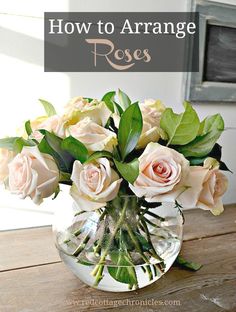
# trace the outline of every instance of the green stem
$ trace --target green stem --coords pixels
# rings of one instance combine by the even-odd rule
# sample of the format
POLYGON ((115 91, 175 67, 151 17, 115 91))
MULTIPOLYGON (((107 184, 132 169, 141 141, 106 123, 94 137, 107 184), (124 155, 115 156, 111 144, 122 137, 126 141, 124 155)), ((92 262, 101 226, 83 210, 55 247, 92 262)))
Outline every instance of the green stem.
POLYGON ((148 208, 144 209, 141 209, 141 214, 143 217, 146 213, 147 214, 155 218, 160 220, 161 221, 165 221, 165 218, 161 217, 158 215, 148 210, 150 209, 148 208))
POLYGON ((151 238, 146 222, 143 220, 141 220, 141 222, 146 234, 148 242, 150 245, 155 256, 155 259, 156 257, 159 261, 163 261, 163 260, 157 253, 153 245, 151 238))
POLYGON ((88 211, 80 211, 76 213, 75 213, 74 217, 75 217, 87 212, 88 211))
POLYGON ((85 237, 81 243, 76 249, 73 253, 72 255, 76 257, 82 252, 90 238, 90 233, 88 233, 85 237))
POLYGON ((138 251, 142 258, 146 263, 149 263, 149 259, 147 258, 143 252, 139 242, 135 235, 134 234, 132 229, 128 223, 125 224, 125 225, 127 229, 129 235, 135 246, 137 251, 138 251))
POLYGON ((101 265, 103 268, 104 266, 105 259, 110 249, 112 243, 115 237, 117 232, 120 228, 125 218, 126 210, 128 206, 128 198, 125 198, 125 201, 124 206, 121 212, 120 217, 113 232, 111 237, 110 238, 106 248, 103 252, 98 264, 96 265, 94 269, 91 273, 92 276, 97 276, 95 281, 99 280, 100 276, 101 269, 101 265))
POLYGON ((103 273, 104 267, 105 266, 101 265, 100 266, 97 273, 94 284, 94 286, 98 286, 98 285, 102 279, 103 277, 103 273))
POLYGON ((156 228, 160 228, 161 227, 156 224, 150 221, 150 220, 143 216, 140 216, 141 220, 143 220, 147 223, 156 228))

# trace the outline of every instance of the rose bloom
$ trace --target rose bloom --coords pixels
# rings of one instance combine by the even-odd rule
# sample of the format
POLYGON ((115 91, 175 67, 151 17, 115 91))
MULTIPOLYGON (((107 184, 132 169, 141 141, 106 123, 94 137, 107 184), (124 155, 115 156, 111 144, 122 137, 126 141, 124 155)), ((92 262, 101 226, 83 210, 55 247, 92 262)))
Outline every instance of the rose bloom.
POLYGON ((94 161, 94 162, 82 165, 79 161, 75 161, 71 178, 74 183, 71 189, 71 195, 81 210, 90 211, 98 209, 103 207, 107 204, 105 203, 112 200, 117 196, 122 179, 120 179, 117 173, 111 168, 110 163, 107 158, 101 158, 94 161))
POLYGON ((8 150, 9 149, 1 148, 0 149, 0 183, 4 182, 4 181, 8 176, 9 171, 8 166, 9 163, 13 158, 14 153, 13 152, 8 150))
POLYGON ((183 155, 172 149, 161 145, 157 143, 149 143, 142 154, 139 158, 139 175, 133 185, 129 184, 131 189, 138 197, 144 196, 148 202, 174 202, 178 196, 185 189, 184 182, 185 184, 185 179, 189 172, 189 162, 185 159, 183 155))
POLYGON ((45 154, 41 154, 37 147, 24 147, 21 153, 16 156, 9 164, 9 190, 13 193, 19 195, 23 199, 30 196, 34 203, 39 204, 43 201, 43 198, 49 197, 55 192, 58 185, 59 179, 59 171, 55 162, 53 158, 49 155, 45 154))
POLYGON ((116 147, 117 143, 117 139, 116 134, 109 130, 95 123, 89 118, 88 117, 74 125, 68 127, 67 132, 70 135, 77 139, 85 145, 90 152, 99 151, 105 150, 106 151, 112 152, 115 145, 116 147))
POLYGON ((206 210, 210 210, 214 215, 218 215, 222 213, 224 209, 223 207, 222 198, 223 194, 226 192, 228 185, 228 180, 226 176, 219 170, 219 166, 211 166, 208 158, 204 163, 204 167, 198 166, 194 166, 190 167, 190 173, 186 183, 188 185, 188 189, 179 196, 178 201, 184 208, 200 208, 206 210))
POLYGON ((158 142, 158 141, 162 136, 162 138, 166 137, 164 132, 160 127, 160 122, 163 111, 164 113, 165 107, 161 101, 149 100, 145 100, 145 102, 140 104, 140 109, 142 114, 143 122, 143 127, 141 135, 138 143, 137 148, 144 148, 148 143, 153 142, 158 142))
POLYGON ((43 138, 43 135, 37 130, 43 129, 53 133, 59 137, 61 138, 65 138, 65 121, 60 116, 56 115, 49 117, 44 119, 41 123, 38 123, 36 127, 32 128, 33 132, 30 137, 39 141, 43 138))
POLYGON ((90 102, 82 97, 75 97, 69 102, 65 108, 66 110, 64 117, 64 118, 67 122, 68 125, 72 125, 85 118, 88 117, 94 122, 100 125, 105 126, 108 120, 111 115, 111 112, 106 105, 105 102, 100 102, 96 100, 93 100, 90 102))

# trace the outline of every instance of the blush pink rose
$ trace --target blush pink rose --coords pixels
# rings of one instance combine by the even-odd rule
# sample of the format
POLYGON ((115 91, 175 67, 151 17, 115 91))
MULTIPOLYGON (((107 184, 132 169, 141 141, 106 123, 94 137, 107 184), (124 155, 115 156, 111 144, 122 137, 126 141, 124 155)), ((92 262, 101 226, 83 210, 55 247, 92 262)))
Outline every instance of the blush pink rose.
POLYGON ((40 204, 44 198, 51 196, 56 190, 59 180, 59 171, 55 162, 51 156, 46 154, 41 154, 37 147, 24 147, 21 153, 16 156, 9 164, 9 190, 13 193, 18 195, 23 199, 29 196, 36 204, 40 204))
POLYGON ((184 208, 200 208, 206 210, 210 210, 214 215, 218 215, 222 213, 224 209, 223 207, 222 198, 223 194, 226 192, 228 185, 228 180, 226 176, 217 168, 212 168, 196 166, 191 166, 190 173, 186 182, 188 186, 187 190, 181 194, 177 200, 184 208))
POLYGON ((39 123, 32 133, 31 138, 33 138, 39 141, 43 138, 43 135, 37 130, 42 129, 43 129, 53 133, 59 137, 61 138, 65 138, 65 122, 63 118, 57 115, 55 115, 45 119, 42 123, 39 123))
POLYGON ((131 189, 138 197, 145 197, 148 202, 174 202, 178 196, 185 188, 185 179, 189 172, 189 162, 185 159, 183 155, 172 149, 161 145, 157 143, 149 143, 142 154, 139 158, 139 167, 140 173, 133 185, 129 184, 131 189))
POLYGON ((87 148, 90 152, 99 151, 103 151, 103 150, 107 151, 112 152, 114 148, 117 144, 117 138, 115 133, 97 124, 87 117, 81 121, 74 125, 68 127, 67 133, 82 142, 87 148))
POLYGON ((73 182, 73 185, 71 189, 71 194, 75 201, 78 205, 80 209, 87 211, 95 210, 103 207, 107 204, 105 203, 112 200, 117 196, 122 179, 120 179, 117 173, 111 168, 110 163, 107 158, 100 158, 94 162, 82 165, 79 161, 75 161, 71 178, 73 182))

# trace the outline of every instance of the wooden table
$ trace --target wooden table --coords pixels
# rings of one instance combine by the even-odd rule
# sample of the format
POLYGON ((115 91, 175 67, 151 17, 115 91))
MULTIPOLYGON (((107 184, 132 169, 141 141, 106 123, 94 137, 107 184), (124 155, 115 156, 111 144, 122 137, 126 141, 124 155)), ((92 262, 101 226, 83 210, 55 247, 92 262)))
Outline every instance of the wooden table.
POLYGON ((190 312, 199 311, 203 312, 236 311, 236 205, 226 206, 225 213, 216 218, 207 211, 194 210, 185 213, 186 218, 184 242, 181 254, 186 258, 205 265, 199 271, 193 272, 174 267, 158 281, 150 286, 135 292, 123 293, 109 293, 95 290, 81 283, 66 267, 60 260, 54 247, 50 227, 46 227, 0 232, 0 312, 57 312, 66 311, 70 312, 85 311, 107 311, 112 309, 116 311, 133 311, 137 312, 146 311, 171 311, 190 312))

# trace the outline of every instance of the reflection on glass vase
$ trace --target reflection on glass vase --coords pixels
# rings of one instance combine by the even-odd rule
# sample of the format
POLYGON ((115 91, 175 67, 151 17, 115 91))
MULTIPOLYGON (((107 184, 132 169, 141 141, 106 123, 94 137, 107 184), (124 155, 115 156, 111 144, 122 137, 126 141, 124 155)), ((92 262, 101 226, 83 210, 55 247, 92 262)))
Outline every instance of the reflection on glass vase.
POLYGON ((175 204, 165 203, 161 203, 156 207, 144 207, 141 199, 134 196, 124 195, 116 198, 107 205, 106 208, 90 212, 81 211, 75 203, 72 207, 65 206, 57 209, 55 216, 54 230, 56 245, 62 260, 79 279, 88 285, 106 291, 120 292, 133 290, 144 287, 158 280, 161 276, 167 272, 175 260, 180 250, 182 242, 182 236, 183 220, 181 212, 175 204))

